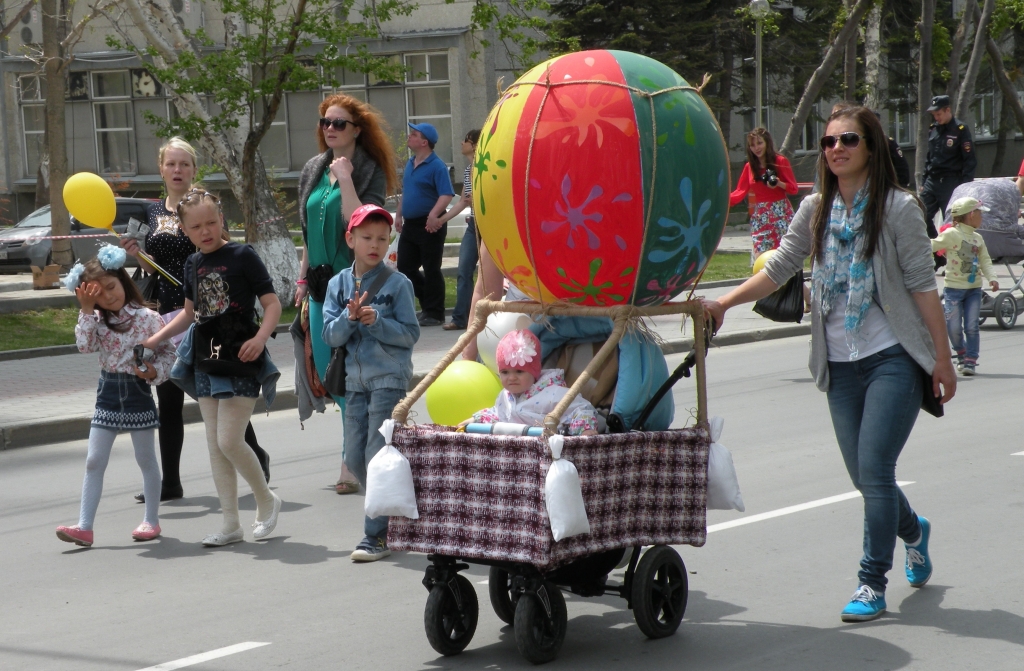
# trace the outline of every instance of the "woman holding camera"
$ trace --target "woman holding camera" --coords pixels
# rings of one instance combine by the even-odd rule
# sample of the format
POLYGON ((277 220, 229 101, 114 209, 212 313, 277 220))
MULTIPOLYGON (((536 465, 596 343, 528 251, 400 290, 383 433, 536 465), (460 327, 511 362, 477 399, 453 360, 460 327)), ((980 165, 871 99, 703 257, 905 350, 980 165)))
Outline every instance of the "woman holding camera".
MULTIPOLYGON (((318 374, 323 380, 332 350, 323 341, 323 306, 328 280, 353 262, 345 238, 348 220, 354 210, 365 204, 383 205, 388 192, 395 193, 398 182, 395 153, 385 131, 386 123, 378 112, 367 103, 343 94, 327 96, 320 104, 316 136, 321 153, 308 161, 298 178, 299 214, 304 243, 295 305, 299 307, 308 296, 309 328, 313 357, 318 374)), ((334 487, 339 495, 358 492, 358 483, 343 465, 341 476, 334 487)), ((344 419, 344 397, 336 399, 344 419)))
POLYGON ((752 202, 749 209, 752 244, 752 260, 764 252, 778 247, 794 214, 787 196, 796 194, 798 189, 795 176, 788 161, 784 156, 776 154, 770 133, 764 128, 758 127, 747 135, 747 163, 742 170, 737 187, 730 195, 730 207, 737 205, 750 194, 752 202))

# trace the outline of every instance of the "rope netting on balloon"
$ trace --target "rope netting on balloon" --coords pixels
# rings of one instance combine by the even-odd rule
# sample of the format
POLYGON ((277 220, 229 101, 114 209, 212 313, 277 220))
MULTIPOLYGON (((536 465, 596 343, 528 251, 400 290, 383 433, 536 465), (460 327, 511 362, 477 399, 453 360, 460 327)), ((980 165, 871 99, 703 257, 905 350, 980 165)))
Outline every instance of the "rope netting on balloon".
MULTIPOLYGON (((655 97, 678 91, 692 91, 703 99, 702 92, 711 80, 711 75, 706 73, 699 86, 679 85, 652 91, 645 90, 628 84, 600 79, 574 79, 559 81, 551 81, 551 69, 549 65, 542 81, 517 81, 502 91, 502 97, 513 88, 542 86, 544 90, 530 133, 525 170, 524 205, 526 248, 533 268, 538 268, 529 224, 530 210, 529 205, 530 191, 529 184, 534 146, 538 129, 544 109, 553 89, 572 86, 597 85, 624 89, 637 96, 645 99, 649 102, 652 136, 657 138, 657 117, 655 107, 655 97)), ((643 321, 641 310, 634 305, 639 284, 635 282, 628 306, 621 306, 628 314, 628 329, 636 331, 660 344, 663 339, 643 321)), ((582 316, 589 314, 596 316, 607 315, 607 308, 583 308, 563 299, 544 301, 539 274, 534 272, 535 287, 546 318, 547 306, 574 307, 580 310, 582 316)), ((644 218, 644 230, 649 225, 653 204, 657 174, 658 142, 653 142, 652 148, 650 185, 644 218)), ((708 264, 706 263, 694 280, 686 300, 691 300, 708 264)), ((640 278, 645 256, 641 252, 635 275, 640 278)))

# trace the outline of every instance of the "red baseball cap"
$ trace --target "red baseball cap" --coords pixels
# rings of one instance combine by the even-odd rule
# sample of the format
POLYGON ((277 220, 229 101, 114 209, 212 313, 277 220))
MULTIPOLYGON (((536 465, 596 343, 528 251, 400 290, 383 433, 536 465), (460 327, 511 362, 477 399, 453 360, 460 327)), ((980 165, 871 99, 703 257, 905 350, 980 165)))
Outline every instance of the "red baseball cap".
POLYGON ((393 224, 393 216, 385 209, 379 206, 372 204, 366 204, 355 209, 349 221, 347 231, 350 232, 355 228, 362 224, 367 217, 373 215, 378 215, 385 218, 390 228, 393 224))

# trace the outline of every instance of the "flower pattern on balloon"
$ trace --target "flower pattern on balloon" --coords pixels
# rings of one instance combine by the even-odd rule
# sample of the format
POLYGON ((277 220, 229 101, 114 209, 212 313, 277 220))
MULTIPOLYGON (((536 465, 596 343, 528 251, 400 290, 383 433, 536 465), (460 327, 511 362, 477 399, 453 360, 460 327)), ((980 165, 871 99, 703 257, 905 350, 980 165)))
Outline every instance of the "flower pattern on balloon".
POLYGON ((680 183, 680 194, 689 217, 689 225, 684 225, 666 217, 659 218, 658 225, 671 230, 670 234, 659 236, 659 240, 667 244, 648 253, 648 260, 654 263, 661 263, 677 259, 678 263, 675 272, 681 274, 686 258, 691 254, 691 250, 696 250, 699 268, 708 260, 703 248, 702 239, 703 233, 711 225, 711 219, 704 221, 711 208, 710 198, 700 205, 696 218, 693 214, 692 199, 693 186, 691 180, 685 176, 680 183))
POLYGON ((534 139, 541 140, 556 134, 565 133, 560 142, 567 143, 575 137, 577 146, 582 146, 593 131, 598 148, 603 147, 605 128, 616 130, 631 138, 636 132, 632 102, 625 91, 616 87, 596 85, 584 85, 581 102, 579 88, 575 86, 557 87, 551 94, 552 101, 545 108, 545 114, 538 124, 534 139))
POLYGON ((651 279, 648 283, 646 287, 648 291, 655 292, 643 298, 640 302, 641 305, 645 305, 660 304, 669 300, 679 292, 684 286, 682 275, 677 274, 668 279, 664 287, 661 286, 658 279, 651 279))
POLYGON ((599 223, 604 219, 603 213, 597 212, 586 213, 584 210, 596 199, 603 195, 603 188, 599 185, 592 186, 588 195, 584 201, 577 206, 573 205, 570 199, 570 195, 572 188, 572 181, 568 174, 563 176, 561 191, 562 200, 555 203, 555 210, 563 219, 556 221, 542 221, 540 225, 541 231, 547 234, 553 234, 564 226, 568 225, 566 245, 569 249, 576 249, 576 243, 575 239, 577 231, 586 236, 588 246, 592 251, 600 248, 600 239, 588 226, 588 222, 599 223))

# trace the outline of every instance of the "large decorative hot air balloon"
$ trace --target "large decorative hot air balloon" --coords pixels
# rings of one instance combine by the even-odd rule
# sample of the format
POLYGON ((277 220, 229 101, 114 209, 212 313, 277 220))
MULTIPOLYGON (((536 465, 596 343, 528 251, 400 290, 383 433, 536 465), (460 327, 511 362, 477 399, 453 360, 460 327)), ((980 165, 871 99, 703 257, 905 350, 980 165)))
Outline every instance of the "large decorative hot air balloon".
POLYGON ((507 89, 484 123, 473 170, 473 195, 478 228, 500 270, 523 291, 541 303, 563 300, 587 306, 658 305, 678 294, 699 275, 716 248, 726 223, 730 182, 728 155, 718 123, 702 98, 682 77, 655 60, 629 52, 598 50, 563 55, 535 67, 507 89))

